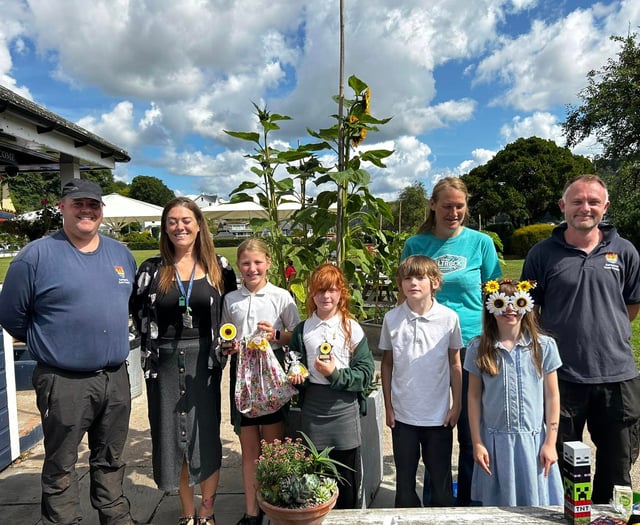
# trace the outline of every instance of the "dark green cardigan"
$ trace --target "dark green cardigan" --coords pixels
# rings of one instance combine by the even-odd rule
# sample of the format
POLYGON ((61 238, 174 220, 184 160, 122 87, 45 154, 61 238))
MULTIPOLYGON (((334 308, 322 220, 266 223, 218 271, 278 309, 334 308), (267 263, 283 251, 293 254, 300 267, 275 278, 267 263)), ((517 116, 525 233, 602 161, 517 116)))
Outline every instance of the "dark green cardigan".
MULTIPOLYGON (((367 409, 367 404, 365 392, 371 384, 375 369, 373 358, 365 335, 351 355, 349 367, 340 369, 336 368, 327 378, 330 382, 331 389, 357 392, 360 411, 360 415, 366 415, 367 409)), ((303 340, 304 325, 305 321, 301 321, 293 331, 290 343, 290 350, 301 354, 301 362, 308 368, 313 365, 307 363, 307 352, 303 340)), ((296 385, 299 390, 298 405, 302 407, 304 402, 305 388, 308 383, 308 378, 302 385, 296 385)))

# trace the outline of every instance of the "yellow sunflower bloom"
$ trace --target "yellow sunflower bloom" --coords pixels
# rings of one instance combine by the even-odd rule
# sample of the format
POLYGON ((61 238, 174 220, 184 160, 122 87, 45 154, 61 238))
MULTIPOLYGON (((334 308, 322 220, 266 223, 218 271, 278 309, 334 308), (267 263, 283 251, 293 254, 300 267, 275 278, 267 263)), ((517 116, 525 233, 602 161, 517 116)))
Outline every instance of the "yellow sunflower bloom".
POLYGON ((326 342, 320 345, 320 353, 323 354, 328 354, 330 353, 332 349, 332 345, 326 342))
POLYGON ((520 281, 516 286, 518 291, 523 292, 527 292, 533 288, 533 286, 531 282, 527 280, 523 280, 525 281, 520 281))
POLYGON ((497 280, 491 280, 487 282, 486 282, 484 286, 484 292, 488 294, 492 294, 499 291, 500 286, 497 280))
POLYGON ((358 147, 360 144, 365 138, 367 134, 367 130, 363 127, 360 131, 360 135, 352 139, 352 143, 354 147, 358 147))

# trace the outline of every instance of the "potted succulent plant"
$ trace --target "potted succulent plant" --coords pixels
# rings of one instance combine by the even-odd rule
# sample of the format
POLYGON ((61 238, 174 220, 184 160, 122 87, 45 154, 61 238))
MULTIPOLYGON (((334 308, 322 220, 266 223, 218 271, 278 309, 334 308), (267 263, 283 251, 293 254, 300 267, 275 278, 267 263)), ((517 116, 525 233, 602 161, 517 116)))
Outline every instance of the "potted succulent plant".
POLYGON ((290 525, 296 523, 302 523, 310 525, 322 523, 324 516, 334 507, 337 497, 339 475, 336 466, 341 464, 329 457, 330 447, 319 451, 304 433, 300 432, 304 439, 287 437, 283 440, 276 440, 270 443, 262 440, 262 453, 256 463, 256 477, 259 487, 257 494, 260 507, 275 525, 290 525))

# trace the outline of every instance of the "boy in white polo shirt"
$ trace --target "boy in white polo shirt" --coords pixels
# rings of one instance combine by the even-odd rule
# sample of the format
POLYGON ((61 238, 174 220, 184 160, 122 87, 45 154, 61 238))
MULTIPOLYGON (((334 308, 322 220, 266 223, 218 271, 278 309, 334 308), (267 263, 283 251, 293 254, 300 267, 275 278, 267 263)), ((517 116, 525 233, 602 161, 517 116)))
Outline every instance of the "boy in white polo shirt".
POLYGON ((462 369, 459 350, 463 346, 458 317, 454 311, 438 303, 434 296, 441 283, 442 277, 436 262, 426 256, 415 255, 407 258, 400 264, 397 274, 397 284, 406 300, 386 314, 383 323, 379 346, 384 351, 381 368, 382 382, 387 425, 391 428, 396 476, 395 507, 420 507, 421 503, 416 491, 416 474, 420 455, 428 473, 432 506, 453 506, 451 463, 452 447, 452 432, 460 414, 461 402, 462 369))

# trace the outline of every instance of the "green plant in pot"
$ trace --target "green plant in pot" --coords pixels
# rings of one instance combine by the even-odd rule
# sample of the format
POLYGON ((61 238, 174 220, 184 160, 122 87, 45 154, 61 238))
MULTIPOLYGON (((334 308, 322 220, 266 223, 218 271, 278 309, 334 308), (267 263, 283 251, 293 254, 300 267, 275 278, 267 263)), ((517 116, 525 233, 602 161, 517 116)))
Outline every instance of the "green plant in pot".
POLYGON ((340 476, 336 467, 345 465, 329 457, 332 447, 318 451, 307 435, 300 431, 303 438, 276 440, 270 443, 262 440, 262 452, 256 463, 256 476, 259 486, 259 492, 263 501, 276 506, 290 508, 304 508, 313 507, 327 502, 337 493, 340 476))

